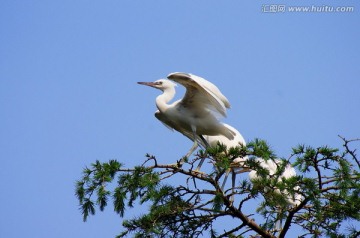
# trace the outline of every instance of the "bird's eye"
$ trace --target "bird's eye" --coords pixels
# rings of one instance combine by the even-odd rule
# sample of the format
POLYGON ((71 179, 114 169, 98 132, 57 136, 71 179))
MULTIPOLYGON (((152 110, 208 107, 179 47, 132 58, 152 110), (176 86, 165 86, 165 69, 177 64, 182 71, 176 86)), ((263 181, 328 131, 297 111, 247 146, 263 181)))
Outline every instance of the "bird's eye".
POLYGON ((161 81, 156 83, 159 85, 162 85, 164 83, 161 81))

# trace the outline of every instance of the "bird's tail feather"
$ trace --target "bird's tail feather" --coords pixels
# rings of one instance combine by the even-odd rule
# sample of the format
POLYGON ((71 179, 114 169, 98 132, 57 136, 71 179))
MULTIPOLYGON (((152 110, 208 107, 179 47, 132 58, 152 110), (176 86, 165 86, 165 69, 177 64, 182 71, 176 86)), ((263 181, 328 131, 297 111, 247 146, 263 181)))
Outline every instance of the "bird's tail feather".
POLYGON ((222 134, 230 140, 233 140, 236 134, 236 132, 229 128, 223 125, 223 130, 222 128, 223 133, 222 134))

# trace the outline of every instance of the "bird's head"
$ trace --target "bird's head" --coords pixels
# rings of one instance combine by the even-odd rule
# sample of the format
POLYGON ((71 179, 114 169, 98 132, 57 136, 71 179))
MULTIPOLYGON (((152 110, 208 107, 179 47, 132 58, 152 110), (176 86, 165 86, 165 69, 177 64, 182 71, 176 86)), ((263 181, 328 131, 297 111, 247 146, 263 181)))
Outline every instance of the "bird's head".
POLYGON ((165 79, 161 79, 153 82, 138 82, 138 84, 149 86, 163 91, 170 88, 175 88, 173 87, 177 86, 177 85, 169 80, 165 79))

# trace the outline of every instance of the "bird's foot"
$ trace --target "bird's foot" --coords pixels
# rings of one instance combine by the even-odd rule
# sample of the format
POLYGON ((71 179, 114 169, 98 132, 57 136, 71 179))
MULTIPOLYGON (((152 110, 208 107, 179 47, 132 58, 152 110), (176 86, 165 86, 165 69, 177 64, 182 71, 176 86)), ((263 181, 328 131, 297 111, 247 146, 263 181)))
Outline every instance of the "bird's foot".
POLYGON ((229 200, 231 207, 234 203, 234 194, 232 194, 231 196, 230 194, 229 200))
POLYGON ((181 168, 185 162, 186 163, 188 161, 188 157, 185 156, 183 157, 179 160, 177 162, 178 167, 181 168))
POLYGON ((183 164, 188 161, 188 158, 185 156, 183 157, 179 160, 175 163, 177 164, 173 164, 179 168, 182 168, 183 164))

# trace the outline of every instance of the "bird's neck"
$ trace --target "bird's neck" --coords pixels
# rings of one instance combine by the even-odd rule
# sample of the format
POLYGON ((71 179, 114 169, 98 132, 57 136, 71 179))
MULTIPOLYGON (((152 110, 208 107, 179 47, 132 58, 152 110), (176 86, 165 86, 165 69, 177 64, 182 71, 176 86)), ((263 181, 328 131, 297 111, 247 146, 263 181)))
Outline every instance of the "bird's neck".
POLYGON ((175 89, 173 88, 168 88, 162 92, 164 93, 160 95, 156 98, 156 105, 159 111, 163 113, 171 106, 167 103, 170 101, 174 98, 175 93, 175 89))

